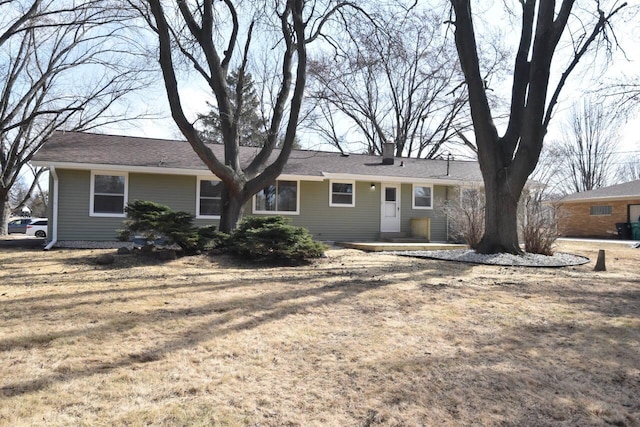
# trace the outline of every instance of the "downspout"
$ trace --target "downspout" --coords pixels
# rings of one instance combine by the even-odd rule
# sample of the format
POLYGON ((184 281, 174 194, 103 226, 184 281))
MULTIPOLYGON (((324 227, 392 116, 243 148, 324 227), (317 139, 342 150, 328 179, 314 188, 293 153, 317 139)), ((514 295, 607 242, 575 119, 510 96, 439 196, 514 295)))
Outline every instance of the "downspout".
MULTIPOLYGON (((448 211, 446 214, 445 212, 446 224, 446 242, 448 243, 450 242, 449 237, 450 239, 449 232, 449 216, 448 211)), ((449 199, 449 188, 448 184, 445 188, 445 204, 448 205, 449 199)))
POLYGON ((44 247, 44 250, 50 250, 57 242, 58 216, 58 202, 59 198, 58 195, 59 183, 58 176, 56 172, 55 166, 52 165, 49 170, 50 173, 53 180, 53 196, 52 207, 51 230, 51 239, 49 243, 44 247))

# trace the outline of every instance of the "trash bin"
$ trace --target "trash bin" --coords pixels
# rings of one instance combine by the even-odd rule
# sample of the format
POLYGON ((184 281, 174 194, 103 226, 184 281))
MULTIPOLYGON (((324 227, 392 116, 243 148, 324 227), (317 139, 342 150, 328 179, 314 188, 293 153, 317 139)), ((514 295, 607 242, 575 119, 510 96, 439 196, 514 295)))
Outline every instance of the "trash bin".
POLYGON ((632 239, 635 240, 640 240, 640 222, 633 222, 632 224, 631 222, 632 235, 632 239))
POLYGON ((618 234, 619 239, 626 240, 630 240, 632 237, 632 232, 631 223, 615 223, 618 234))

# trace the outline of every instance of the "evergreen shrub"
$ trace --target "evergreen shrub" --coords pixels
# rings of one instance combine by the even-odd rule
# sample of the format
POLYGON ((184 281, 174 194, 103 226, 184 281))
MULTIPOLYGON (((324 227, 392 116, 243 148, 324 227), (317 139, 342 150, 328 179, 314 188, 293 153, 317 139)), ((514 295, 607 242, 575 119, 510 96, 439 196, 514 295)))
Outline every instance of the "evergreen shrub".
POLYGON ((326 248, 323 244, 314 240, 307 229, 290 225, 289 220, 281 216, 269 216, 265 217, 248 217, 241 221, 236 229, 221 243, 225 250, 245 259, 273 262, 297 263, 308 259, 322 257, 326 248))

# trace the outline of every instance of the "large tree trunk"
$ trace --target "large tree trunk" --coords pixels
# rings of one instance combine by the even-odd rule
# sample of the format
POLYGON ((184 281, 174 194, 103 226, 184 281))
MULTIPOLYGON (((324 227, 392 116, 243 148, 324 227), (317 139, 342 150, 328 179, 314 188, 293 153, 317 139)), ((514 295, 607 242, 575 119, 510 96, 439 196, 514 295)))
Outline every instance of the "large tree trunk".
POLYGON ((222 194, 221 218, 219 225, 219 231, 226 233, 230 233, 236 226, 238 222, 242 217, 244 208, 246 201, 236 194, 227 190, 225 185, 222 194))
POLYGON ((4 236, 8 234, 8 224, 10 217, 11 207, 10 209, 9 203, 7 199, 9 194, 0 193, 0 236, 4 236))
POLYGON ((476 250, 479 253, 503 253, 522 254, 518 241, 517 226, 518 228, 517 219, 518 199, 522 189, 512 188, 513 183, 498 174, 494 174, 492 178, 488 179, 485 176, 485 231, 483 237, 476 250))

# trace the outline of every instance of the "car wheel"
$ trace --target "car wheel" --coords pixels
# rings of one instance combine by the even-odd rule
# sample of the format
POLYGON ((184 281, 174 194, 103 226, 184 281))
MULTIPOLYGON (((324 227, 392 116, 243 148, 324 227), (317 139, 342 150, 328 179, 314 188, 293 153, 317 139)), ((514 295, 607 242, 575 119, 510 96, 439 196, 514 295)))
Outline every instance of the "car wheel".
POLYGON ((39 230, 35 232, 35 236, 41 238, 45 238, 46 236, 46 232, 41 230, 39 230))

